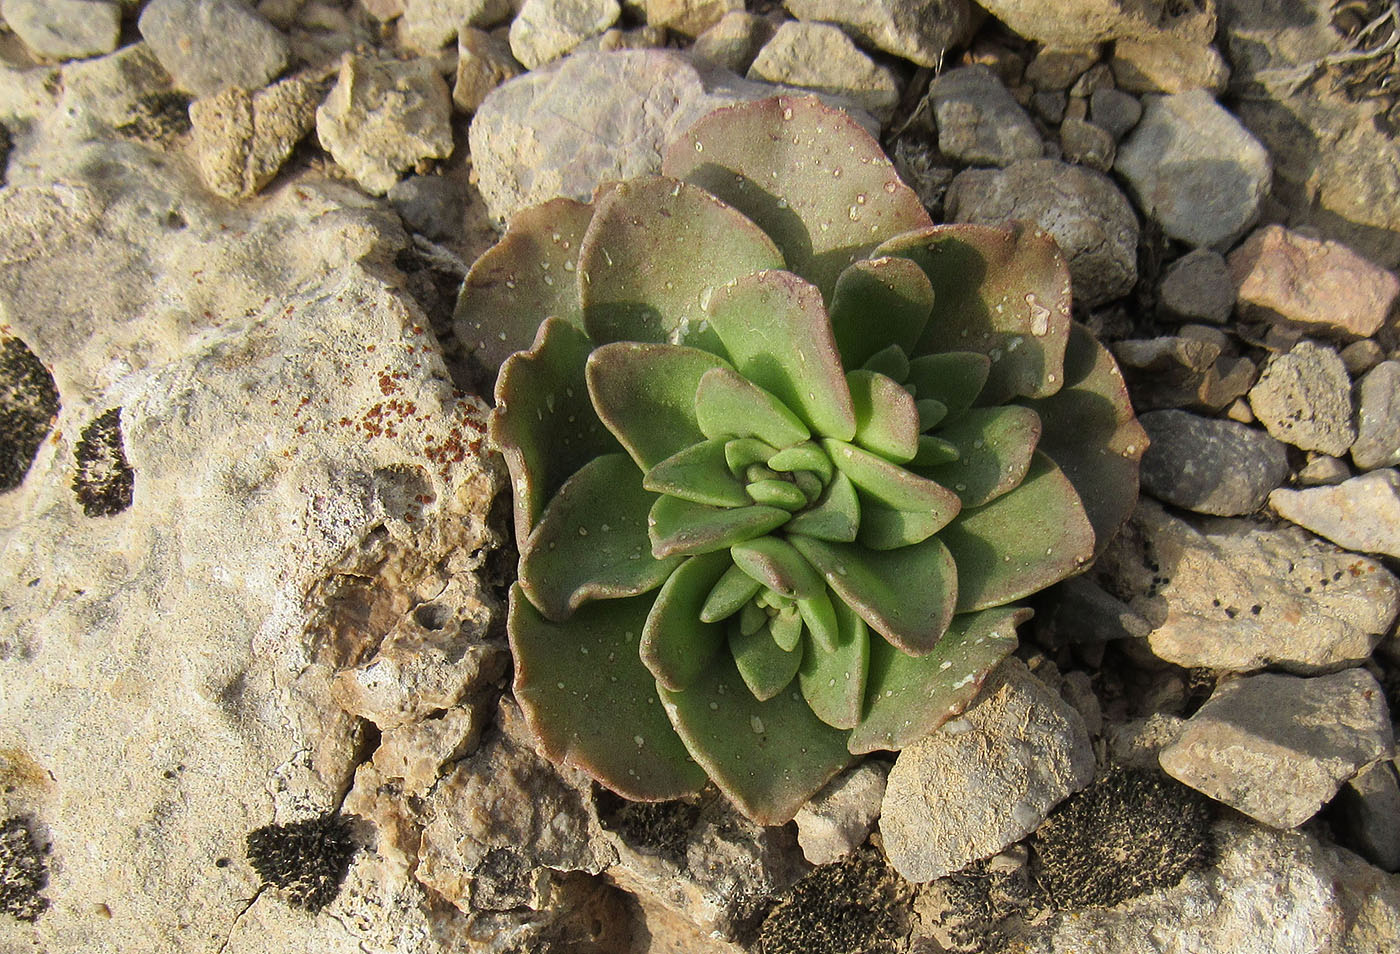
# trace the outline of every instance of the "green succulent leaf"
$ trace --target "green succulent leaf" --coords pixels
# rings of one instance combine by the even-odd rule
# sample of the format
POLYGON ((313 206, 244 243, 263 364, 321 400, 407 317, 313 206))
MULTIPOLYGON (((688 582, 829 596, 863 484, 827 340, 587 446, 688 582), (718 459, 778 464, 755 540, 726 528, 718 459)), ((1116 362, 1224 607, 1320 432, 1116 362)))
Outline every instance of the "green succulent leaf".
POLYGON ((910 353, 922 336, 934 303, 933 289, 922 269, 908 258, 882 257, 857 261, 844 270, 837 281, 831 302, 830 315, 835 339, 845 367, 858 368, 886 347, 895 347, 905 354, 910 353))
POLYGON ((796 600, 796 608, 803 622, 819 648, 825 652, 835 651, 840 641, 840 625, 835 605, 824 585, 822 591, 813 596, 796 600))
POLYGON ((706 373, 730 371, 723 360, 707 352, 684 346, 628 342, 619 342, 598 347, 586 361, 587 392, 599 417, 644 472, 705 438, 697 413, 695 392, 706 373))
POLYGON ((729 469, 726 458, 726 442, 722 440, 704 440, 680 451, 653 466, 644 476, 643 485, 645 489, 698 503, 724 507, 745 506, 751 502, 743 483, 737 479, 729 469))
POLYGON ((517 353, 504 363, 496 384, 495 407, 490 422, 490 439, 501 451, 508 466, 513 486, 516 541, 526 540, 545 505, 571 475, 594 457, 619 450, 616 441, 601 423, 588 399, 584 369, 592 343, 581 330, 559 319, 548 319, 541 325, 531 350, 517 353))
POLYGON ((597 456, 570 478, 550 502, 536 527, 520 549, 520 581, 524 592, 546 617, 557 622, 566 618, 586 601, 641 595, 661 585, 681 561, 675 558, 654 558, 648 532, 648 513, 657 497, 642 488, 640 472, 624 453, 597 456))
POLYGON ((863 546, 878 550, 885 550, 908 546, 922 541, 932 536, 946 525, 944 514, 936 511, 914 511, 894 509, 867 499, 861 501, 861 524, 857 539, 863 546))
POLYGON ((652 554, 658 559, 679 555, 693 555, 727 548, 767 533, 788 521, 792 514, 782 509, 757 505, 733 508, 720 508, 692 502, 669 496, 661 496, 652 507, 649 517, 649 535, 652 554))
POLYGON ((662 174, 696 184, 745 214, 774 239, 786 259, 787 268, 815 284, 829 298, 842 271, 887 238, 931 224, 919 197, 902 182, 877 142, 844 113, 825 106, 813 97, 783 97, 717 110, 699 121, 673 144, 663 159, 662 174))
POLYGON ((852 753, 863 754, 879 750, 898 750, 928 735, 964 710, 973 700, 990 673, 1017 646, 1016 627, 1031 616, 1030 610, 1016 607, 1001 607, 954 617, 945 635, 928 655, 910 656, 881 641, 872 641, 866 690, 866 712, 847 743, 852 753))
POLYGON ((909 362, 906 385, 912 386, 918 400, 935 399, 946 408, 946 413, 960 412, 971 406, 981 393, 990 373, 991 361, 985 354, 965 351, 955 351, 921 356, 909 362))
POLYGON ((508 631, 515 664, 514 695, 546 758, 579 768, 625 798, 648 801, 680 798, 698 793, 706 783, 705 771, 695 763, 671 724, 657 695, 656 682, 638 657, 638 639, 652 602, 647 596, 590 603, 562 623, 544 619, 516 585, 511 592, 508 631))
POLYGON ((921 428, 919 411, 912 396, 895 381, 885 375, 865 370, 854 370, 845 376, 851 392, 857 427, 854 443, 894 463, 904 463, 916 456, 921 428))
POLYGON ((928 431, 946 418, 950 409, 940 401, 930 398, 916 400, 915 405, 919 420, 918 425, 920 432, 928 431))
POLYGON ((716 584, 733 565, 723 551, 688 558, 672 573, 659 590, 642 630, 639 651, 641 660, 660 685, 679 690, 692 683, 723 648, 725 640, 724 626, 704 621, 702 609, 716 584))
POLYGON ((747 493, 755 504, 777 507, 790 511, 795 511, 805 506, 807 502, 806 495, 793 483, 777 479, 767 479, 750 482, 747 486, 747 493))
POLYGON ((992 408, 973 408, 939 431, 939 436, 956 446, 960 455, 956 462, 919 470, 921 474, 957 492, 964 509, 981 506, 1019 485, 1024 478, 1042 433, 1042 425, 1038 415, 1028 407, 1010 405, 992 408))
POLYGON ((774 643, 785 652, 793 652, 798 649, 803 631, 803 621, 795 605, 783 604, 778 612, 769 619, 769 629, 774 643))
POLYGON ((888 508, 928 514, 941 521, 940 527, 952 520, 959 512, 961 505, 955 494, 933 481, 915 474, 872 453, 842 442, 827 439, 822 442, 835 464, 864 494, 888 508))
POLYGON ((725 442, 725 459, 732 473, 737 476, 745 473, 747 468, 756 463, 765 463, 778 453, 772 445, 756 438, 733 438, 725 442))
POLYGON ((582 316, 575 271, 582 239, 594 212, 592 206, 565 198, 558 198, 514 214, 501 241, 477 259, 468 272, 454 309, 454 332, 461 343, 487 371, 494 374, 511 354, 531 348, 540 324, 548 318, 561 319, 582 329, 582 316))
MULTIPOLYGON (((733 438, 754 438, 772 447, 783 447, 806 440, 811 435, 805 425, 777 397, 727 367, 705 373, 694 393, 694 405, 699 427, 704 436, 712 439, 733 438)), ((756 445, 741 445, 745 450, 757 450, 756 445)))
POLYGON ((700 619, 705 622, 719 622, 741 611, 758 592, 762 588, 762 584, 738 567, 732 565, 732 558, 724 573, 714 586, 705 601, 700 612, 700 619))
POLYGON ((1040 449, 1057 462, 1080 496, 1096 537, 1095 556, 1099 555, 1130 515, 1135 505, 1141 458, 1149 443, 1146 433, 1134 415, 1123 379, 1111 354, 1081 324, 1073 324, 1065 361, 1065 386, 1053 396, 1028 403, 1044 421, 1046 430, 1040 449))
POLYGON ((920 655, 930 652, 948 626, 956 604, 959 581, 957 565, 939 537, 931 537, 918 544, 879 552, 856 544, 835 543, 791 533, 787 539, 825 579, 830 588, 884 638, 904 652, 920 655))
POLYGON ((908 463, 915 472, 952 463, 959 459, 960 452, 957 446, 939 436, 924 434, 919 436, 919 449, 913 460, 908 463))
POLYGON ((586 328, 597 342, 630 341, 683 343, 718 352, 717 339, 705 329, 704 303, 716 286, 753 272, 784 267, 784 259, 770 238, 749 219, 703 190, 673 179, 654 177, 613 184, 597 198, 597 209, 581 246, 579 294, 586 328))
POLYGON ((832 605, 838 629, 834 645, 821 647, 819 651, 808 650, 804 655, 798 674, 799 684, 804 697, 814 713, 825 723, 839 729, 852 729, 860 722, 868 672, 871 642, 867 625, 852 609, 838 601, 832 605))
MULTIPOLYGON (((730 628, 728 646, 733 659, 749 693, 760 702, 770 700, 788 686, 795 677, 803 655, 799 646, 782 647, 771 629, 771 623, 748 635, 743 634, 737 626, 730 628)), ((800 622, 797 633, 800 638, 800 622)))
POLYGON ((786 526, 786 531, 835 542, 850 542, 856 540, 861 522, 861 511, 855 486, 844 473, 837 472, 815 505, 793 516, 786 526))
POLYGON ((813 712, 795 686, 766 701, 759 701, 749 692, 733 661, 723 657, 696 682, 681 692, 662 689, 660 694, 675 728, 698 763, 747 817, 762 825, 784 825, 811 796, 850 762, 846 744, 849 733, 824 724, 813 712))
POLYGON ((811 599, 823 593, 825 588, 821 577, 794 547, 784 539, 771 536, 763 536, 732 546, 730 551, 735 565, 769 589, 788 599, 796 600, 811 599))
POLYGON ((896 381, 905 381, 910 372, 910 359, 906 351, 898 345, 892 344, 876 352, 863 362, 862 369, 883 374, 896 381))
POLYGON ((804 443, 783 449, 764 462, 772 470, 787 473, 798 471, 811 471, 823 482, 831 480, 834 469, 830 459, 822 449, 813 443, 804 443))
POLYGON ((1083 570, 1094 553, 1094 532, 1076 490, 1057 465, 1043 453, 1036 452, 1024 480, 1013 490, 981 507, 964 511, 957 522, 943 530, 939 536, 956 559, 959 583, 958 612, 964 612, 1003 605, 1038 591, 1083 570))
POLYGON ((738 374, 774 395, 812 429, 821 434, 848 441, 855 434, 855 416, 820 290, 791 272, 773 270, 753 273, 720 286, 711 297, 707 309, 711 322, 738 374))
POLYGON ((992 359, 989 377, 980 399, 983 404, 999 404, 1015 396, 1045 397, 1059 389, 1063 382, 1063 360, 1070 323, 1070 291, 1068 267, 1054 240, 1046 233, 1026 223, 1013 223, 1009 229, 965 224, 937 226, 899 236, 883 244, 875 254, 904 256, 918 263, 926 272, 935 293, 934 315, 916 349, 918 355, 956 350, 977 350, 992 359))

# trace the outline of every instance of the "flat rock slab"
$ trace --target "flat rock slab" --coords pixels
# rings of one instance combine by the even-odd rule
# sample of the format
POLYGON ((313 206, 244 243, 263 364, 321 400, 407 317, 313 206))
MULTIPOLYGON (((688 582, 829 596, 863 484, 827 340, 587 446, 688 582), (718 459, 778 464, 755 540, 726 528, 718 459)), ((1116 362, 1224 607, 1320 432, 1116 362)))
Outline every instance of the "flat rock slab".
POLYGON ((760 50, 747 73, 749 79, 841 95, 857 103, 882 122, 888 121, 899 99, 899 87, 894 72, 870 59, 840 28, 827 23, 788 21, 782 23, 774 35, 760 50))
POLYGON ((1260 201, 1268 192, 1272 169, 1268 154, 1261 144, 1203 89, 1173 95, 1147 97, 1142 119, 1119 147, 1114 169, 1126 179, 1146 214, 1161 225, 1166 234, 1194 246, 1226 247, 1245 232, 1257 218, 1260 201))
POLYGON ((1310 679, 1269 673, 1244 677, 1220 685, 1203 707, 1184 724, 1180 737, 1160 753, 1160 766, 1176 779, 1270 826, 1292 828, 1312 817, 1362 766, 1393 754, 1394 740, 1384 692, 1369 671, 1353 669, 1310 679))
POLYGON ((1400 612, 1400 582, 1377 561, 1340 550, 1295 527, 1272 528, 1243 519, 1203 518, 1188 523, 1149 499, 1141 502, 1126 530, 1109 546, 1097 571, 1106 574, 1137 618, 1133 631, 1146 630, 1153 654, 1178 665, 1244 672, 1269 666, 1311 675, 1364 661, 1400 612))
POLYGON ((1283 488, 1273 491, 1269 499, 1270 506, 1285 519, 1304 527, 1350 550, 1400 557, 1400 472, 1388 467, 1349 479, 1337 485, 1295 490, 1283 488))
POLYGON ((1095 764, 1088 733, 1078 713, 1028 671, 1023 663, 1012 657, 992 676, 976 703, 961 716, 901 752, 889 776, 879 823, 889 861, 906 879, 918 883, 936 880, 993 854, 1036 829, 1056 804, 1091 781, 1095 764))
POLYGON ((141 34, 178 86, 200 96, 212 95, 228 87, 237 86, 252 90, 262 87, 278 75, 290 59, 291 52, 288 37, 240 0, 153 0, 143 8, 138 24, 141 34))
POLYGON ((860 3, 851 3, 847 0, 786 0, 784 7, 799 20, 810 20, 837 24, 863 44, 901 57, 924 67, 934 67, 940 64, 947 49, 967 41, 973 18, 968 0, 864 0, 860 3))
POLYGON ((1340 356, 1330 348, 1304 340, 1287 353, 1270 356, 1259 379, 1249 391, 1250 409, 1273 437, 1306 450, 1315 450, 1338 458, 1345 454, 1357 437, 1353 416, 1351 382, 1340 356))
POLYGON ((1030 117, 1015 100, 995 73, 985 65, 976 64, 949 70, 930 83, 927 96, 937 129, 939 150, 947 156, 966 164, 1006 166, 1018 160, 1040 158, 1043 153, 1043 143, 1030 117))
POLYGON ((1264 505, 1270 492, 1280 486, 1290 473, 1284 445, 1264 432, 1232 421, 1202 417, 1185 411, 1168 409, 1143 414, 1139 419, 1152 441, 1142 460, 1142 487, 1159 499, 1201 513, 1222 516, 1234 516, 1254 512, 1264 505))

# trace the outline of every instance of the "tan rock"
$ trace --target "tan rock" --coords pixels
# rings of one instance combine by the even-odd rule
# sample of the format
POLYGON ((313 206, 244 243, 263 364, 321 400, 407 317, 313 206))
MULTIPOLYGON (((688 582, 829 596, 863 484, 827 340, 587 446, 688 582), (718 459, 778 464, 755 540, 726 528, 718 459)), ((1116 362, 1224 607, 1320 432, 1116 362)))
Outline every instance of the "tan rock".
POLYGON ((728 14, 745 10, 744 0, 641 0, 648 25, 666 28, 689 38, 693 38, 715 25, 728 14))
POLYGON ((458 33, 458 60, 453 95, 454 105, 465 112, 474 113, 489 92, 504 82, 524 71, 511 53, 509 44, 500 37, 472 27, 465 27, 458 33))
POLYGON ((313 129, 321 93, 320 85, 306 77, 292 77, 251 93, 236 86, 192 103, 189 108, 197 164, 204 181, 213 192, 226 198, 243 198, 257 193, 275 177, 298 143, 313 129))
POLYGON ((879 120, 888 120, 898 102, 899 90, 894 73, 872 61, 840 28, 824 23, 789 21, 782 24, 774 36, 761 50, 748 72, 748 78, 811 89, 845 96, 866 109, 879 120))

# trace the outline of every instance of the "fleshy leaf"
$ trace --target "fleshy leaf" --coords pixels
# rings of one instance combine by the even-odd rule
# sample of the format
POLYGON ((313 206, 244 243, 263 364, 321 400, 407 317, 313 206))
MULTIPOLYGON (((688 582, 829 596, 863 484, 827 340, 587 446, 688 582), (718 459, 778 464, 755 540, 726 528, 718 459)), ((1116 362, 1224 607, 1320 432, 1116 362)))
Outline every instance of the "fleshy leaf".
POLYGON ((937 436, 957 446, 959 457, 956 462, 920 470, 921 474, 957 492, 964 508, 982 506, 1018 485, 1024 477, 1041 436, 1042 426, 1039 417, 1029 408, 1017 405, 970 409, 940 431, 937 436))
POLYGON ((802 659, 801 648, 784 649, 780 646, 767 625, 753 634, 743 635, 737 627, 731 627, 729 635, 729 650, 749 693, 760 702, 769 700, 786 688, 795 676, 802 659))
POLYGON ((616 184, 598 195, 597 208, 581 248, 579 291, 586 329, 597 342, 630 341, 683 343, 717 352, 717 339, 705 329, 703 305, 715 287, 745 274, 785 266, 782 256, 770 238, 748 218, 701 189, 673 179, 650 177, 616 184))
POLYGON ((773 536, 763 536, 731 547, 731 555, 735 565, 768 588, 789 599, 810 599, 824 592, 825 588, 819 575, 802 555, 787 541, 773 536))
POLYGON ((935 292, 934 314, 916 351, 922 354, 961 350, 976 350, 991 357, 991 371, 979 403, 996 405, 1016 396, 1043 397, 1054 393, 1063 384, 1063 361, 1070 323, 1069 268, 1050 234, 1026 223, 1014 222, 1007 229, 967 224, 941 225, 900 236, 880 246, 876 254, 909 257, 924 269, 935 292))
POLYGON ((765 463, 778 452, 774 447, 756 438, 747 437, 727 440, 725 444, 725 456, 727 465, 733 474, 738 475, 744 473, 747 467, 755 463, 765 463))
POLYGON ((939 534, 957 562, 959 584, 958 613, 1002 605, 1039 591, 1082 570, 1094 554, 1094 533, 1083 506, 1071 483, 1049 457, 1037 451, 1024 480, 1018 487, 982 507, 964 511, 958 520, 939 534))
POLYGON ((765 462, 770 469, 789 473, 806 470, 815 474, 823 481, 830 481, 834 469, 830 459, 822 449, 813 443, 805 443, 785 448, 765 462))
POLYGON ((710 371, 729 371, 724 361, 702 350, 675 345, 619 342, 597 348, 588 358, 586 372, 588 394, 599 417, 644 472, 682 450, 705 439, 696 412, 696 392, 702 378, 710 371))
POLYGON ((732 661, 722 655, 719 662, 686 690, 678 692, 662 689, 660 693, 672 722, 691 753, 718 786, 748 818, 761 825, 781 825, 791 820, 801 806, 851 760, 845 744, 850 733, 829 727, 813 714, 796 685, 764 702, 757 701, 748 690, 732 661))
POLYGON ((840 626, 835 606, 824 585, 822 590, 814 596, 797 600, 796 605, 803 621, 818 647, 824 651, 834 650, 840 642, 840 626))
POLYGON ((650 491, 667 494, 689 501, 717 506, 744 506, 751 502, 743 483, 734 477, 727 464, 724 440, 705 440, 682 450, 652 467, 644 476, 643 486, 650 491))
POLYGON ((794 652, 800 644, 804 623, 794 603, 783 607, 769 620, 769 628, 773 642, 785 652, 794 652))
POLYGON ((779 97, 718 110, 703 118, 673 144, 662 161, 663 174, 693 183, 738 209, 774 239, 787 261, 787 268, 817 285, 829 298, 842 271, 887 238, 931 224, 919 197, 902 182, 877 142, 845 114, 825 106, 813 97, 779 97))
POLYGON ((679 690, 693 682, 723 647, 725 639, 724 627, 716 623, 702 621, 701 609, 715 584, 732 565, 726 553, 716 552, 686 559, 669 577, 658 592, 643 627, 639 650, 641 660, 660 685, 679 690))
POLYGON ((721 508, 686 501, 670 496, 662 496, 654 503, 649 516, 649 532, 651 551, 658 559, 676 555, 691 555, 724 549, 766 533, 787 522, 792 515, 782 509, 760 506, 721 508))
POLYGON ((922 654, 929 652, 947 628, 956 603, 959 581, 952 555, 937 536, 900 549, 877 551, 859 545, 834 543, 790 533, 787 540, 821 573, 832 590, 888 641, 907 653, 922 654))
POLYGON ((1079 493, 1096 536, 1095 556, 1099 555, 1135 508, 1141 458, 1148 445, 1148 437, 1133 413, 1123 378, 1111 354, 1081 324, 1073 324, 1065 361, 1065 386, 1053 397, 1027 403, 1039 414, 1047 427, 1040 449, 1056 461, 1079 493))
POLYGON ((816 432, 848 441, 855 433, 855 418, 847 385, 819 289, 788 271, 755 272, 721 286, 711 296, 707 310, 714 330, 739 374, 771 393, 816 432))
POLYGON ((699 614, 702 621, 709 622, 718 622, 738 612, 758 593, 763 585, 736 566, 730 560, 724 573, 716 583, 707 597, 699 614))
POLYGON ((569 479, 550 502, 534 530, 521 546, 520 581, 524 591, 544 615, 555 622, 566 618, 586 601, 639 595, 660 586, 681 561, 653 558, 648 532, 648 513, 657 497, 641 487, 641 475, 627 455, 618 453, 596 457, 569 479))
POLYGON ((910 361, 906 384, 913 385, 917 399, 934 399, 944 405, 948 412, 958 412, 971 406, 980 394, 990 373, 991 361, 984 353, 961 351, 953 351, 921 356, 910 361))
POLYGON ((745 489, 754 503, 794 511, 805 506, 807 502, 805 494, 793 483, 777 479, 750 482, 745 489))
POLYGON ((934 514, 945 524, 958 514, 961 505, 955 494, 933 481, 919 476, 874 454, 845 443, 828 439, 823 442, 837 468, 847 475, 858 488, 871 498, 889 508, 934 514))
POLYGON ((584 370, 592 343, 581 330, 559 319, 549 319, 540 326, 532 349, 511 356, 503 366, 495 388, 495 409, 490 420, 490 437, 502 453, 510 470, 514 494, 515 540, 525 541, 547 502, 573 473, 594 457, 619 450, 617 443, 599 420, 589 401, 584 370))
POLYGON ((883 374, 897 381, 904 381, 910 372, 910 358, 904 349, 897 345, 890 345, 872 355, 862 364, 863 369, 883 374))
POLYGON ((545 620, 517 587, 512 588, 508 629, 515 666, 514 695, 546 758, 578 767, 625 798, 648 801, 667 800, 695 794, 707 783, 705 772, 693 760, 666 716, 652 676, 638 658, 638 639, 652 601, 646 596, 587 604, 564 623, 545 620))
POLYGON ((915 403, 919 421, 918 425, 920 432, 927 431, 943 421, 950 409, 940 401, 932 398, 917 399, 915 403))
POLYGON ((816 504, 805 511, 794 515, 785 530, 835 542, 850 542, 856 539, 861 519, 860 508, 854 484, 844 473, 837 472, 816 504))
POLYGON ((700 381, 693 398, 699 428, 707 438, 756 438, 773 447, 780 448, 806 440, 810 435, 805 424, 774 395, 727 367, 706 374, 700 381))
POLYGON ((878 550, 887 550, 911 545, 923 541, 943 528, 947 522, 941 512, 922 510, 914 511, 893 509, 869 500, 861 500, 861 520, 858 540, 862 546, 878 550))
POLYGON ((530 348, 539 327, 547 317, 559 319, 583 329, 575 271, 581 242, 593 213, 593 207, 568 198, 557 198, 513 215, 501 241, 476 260, 467 274, 454 310, 454 331, 459 341, 493 375, 512 353, 530 348))
POLYGON ((834 337, 846 368, 859 368, 875 354, 892 345, 907 355, 920 340, 934 303, 933 290, 922 268, 908 259, 897 256, 856 261, 841 273, 831 300, 830 316, 834 337))
POLYGON ((854 443, 896 463, 906 463, 917 454, 920 431, 920 416, 914 400, 906 390, 889 377, 866 370, 855 370, 847 374, 857 425, 854 443))
POLYGON ((836 644, 819 651, 809 651, 804 654, 798 675, 800 688, 812 711, 826 724, 843 729, 854 728, 861 719, 871 648, 871 642, 866 624, 852 609, 838 601, 834 606, 838 630, 836 644))
POLYGON ((866 713, 849 740, 849 750, 858 755, 880 750, 899 750, 928 735, 964 710, 973 701, 989 674, 1017 646, 1016 627, 1031 616, 1030 610, 1016 607, 999 607, 978 613, 955 615, 946 633, 929 655, 912 657, 877 639, 871 642, 869 673, 866 689, 866 713))
POLYGON ((923 434, 919 438, 919 449, 913 460, 909 462, 911 469, 920 470, 953 463, 959 459, 960 453, 957 446, 939 436, 923 434))

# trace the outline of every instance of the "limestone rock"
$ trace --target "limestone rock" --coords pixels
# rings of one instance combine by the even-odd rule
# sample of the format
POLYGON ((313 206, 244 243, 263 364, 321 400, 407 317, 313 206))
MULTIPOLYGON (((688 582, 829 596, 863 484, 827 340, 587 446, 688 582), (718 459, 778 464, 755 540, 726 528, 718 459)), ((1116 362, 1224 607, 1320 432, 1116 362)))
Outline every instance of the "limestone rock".
POLYGON ((762 46, 770 40, 775 29, 770 21, 757 15, 741 11, 725 14, 722 19, 698 36, 690 51, 691 58, 698 64, 707 64, 724 68, 738 75, 744 75, 752 64, 762 46))
POLYGON ((210 96, 232 85, 254 91, 277 76, 289 61, 288 37, 239 0, 153 0, 144 7, 138 23, 142 36, 179 86, 199 96, 210 96))
POLYGON ((1076 301, 1091 307, 1128 293, 1135 281, 1138 232, 1137 219, 1129 202, 1105 174, 1044 158, 1018 161, 1001 170, 968 170, 955 177, 946 198, 946 214, 951 221, 998 225, 1017 219, 1029 220, 1048 232, 1056 241, 1068 261, 1076 301))
POLYGON ((1383 690, 1366 670, 1354 669, 1309 679, 1272 673, 1242 677, 1219 686, 1204 706, 1184 724, 1180 738, 1161 752, 1160 763, 1171 776, 1271 826, 1287 829, 1302 824, 1335 795, 1341 784, 1366 764, 1393 754, 1394 741, 1383 690))
POLYGON ((1029 117, 990 68, 979 64, 949 70, 931 82, 927 95, 937 128, 939 149, 946 155, 963 163, 1007 166, 1019 160, 1040 158, 1044 150, 1040 137, 1029 117))
POLYGON ((497 36, 475 28, 464 27, 458 35, 458 59, 452 96, 455 106, 466 113, 474 113, 489 93, 504 82, 520 74, 523 70, 510 51, 509 45, 497 36))
MULTIPOLYGON (((486 29, 504 22, 512 17, 518 4, 508 0, 400 0, 402 7, 402 18, 399 22, 399 34, 409 47, 427 53, 433 53, 452 42, 454 38, 460 39, 459 31, 464 27, 475 29, 486 29)), ((391 17, 379 16, 384 20, 391 17)))
POLYGON ((1128 182, 1144 211, 1161 225, 1166 234, 1195 246, 1226 247, 1243 234, 1257 218, 1259 203, 1268 192, 1272 166, 1265 148, 1203 89, 1166 96, 1147 98, 1142 120, 1119 147, 1115 168, 1128 182))
POLYGON ((0 10, 5 22, 36 55, 51 59, 72 59, 109 53, 117 47, 120 25, 120 8, 114 0, 2 0, 0 10))
POLYGON ((1069 0, 1063 3, 1047 5, 1037 0, 988 0, 980 5, 1022 37, 1055 46, 1083 47, 1109 40, 1152 37, 1165 33, 1203 43, 1209 42, 1215 31, 1215 6, 1213 2, 1177 5, 1157 0, 1142 2, 1125 2, 1121 0, 1069 0))
POLYGON ((401 173, 428 159, 448 157, 453 151, 450 96, 445 82, 427 60, 396 61, 350 56, 343 62, 336 85, 316 113, 316 131, 322 144, 362 187, 373 194, 383 194, 397 182, 401 173))
POLYGON ((1378 762, 1363 770, 1347 782, 1338 796, 1337 805, 1341 826, 1348 836, 1348 844, 1381 869, 1391 872, 1400 872, 1400 781, 1397 777, 1397 766, 1394 759, 1378 762))
POLYGON ((1353 461, 1363 471, 1400 464, 1400 361, 1389 360, 1379 363, 1365 374, 1358 387, 1358 435, 1350 450, 1353 461))
POLYGON ((1158 290, 1159 296, 1158 307, 1165 316, 1177 320, 1202 321, 1214 324, 1223 324, 1230 318, 1236 302, 1237 291, 1224 257, 1212 249, 1198 247, 1174 262, 1167 268, 1158 290))
POLYGON ((1140 421, 1152 441, 1142 461, 1142 481, 1144 488, 1159 499, 1200 513, 1229 516, 1251 513, 1263 506, 1270 492, 1282 484, 1289 471, 1284 445, 1261 431, 1233 422, 1200 417, 1181 410, 1158 410, 1141 415, 1140 421))
POLYGON ((848 855, 863 843, 872 830, 879 815, 889 769, 884 764, 868 760, 836 777, 799 810, 795 818, 799 843, 807 860, 815 865, 828 864, 848 855))
POLYGON ((855 5, 843 0, 785 0, 784 5, 799 20, 837 24, 865 46, 876 48, 911 61, 920 66, 931 67, 941 64, 946 50, 967 42, 973 25, 971 9, 967 0, 869 0, 855 5))
POLYGON ((322 89, 307 77, 293 77, 251 93, 236 86, 190 104, 194 149, 202 178, 212 191, 226 198, 250 197, 272 181, 299 141, 313 129, 322 89))
POLYGON ((1115 43, 1113 55, 1109 62, 1118 88, 1134 93, 1155 93, 1176 94, 1198 89, 1217 95, 1225 92, 1230 76, 1229 67, 1219 52, 1213 47, 1196 42, 1179 40, 1171 36, 1146 40, 1122 39, 1115 43))
POLYGON ((1095 765, 1087 733, 1077 712, 1035 678, 1019 660, 1011 659, 989 680, 978 701, 961 716, 901 752, 889 777, 879 824, 887 855, 899 874, 916 883, 932 881, 989 856, 1034 830, 1058 801, 1089 783, 1095 765))
POLYGON ((1357 435, 1352 418, 1351 382, 1335 350, 1304 340, 1287 353, 1271 356, 1258 381, 1249 391, 1249 403, 1254 414, 1276 438, 1298 447, 1340 457, 1352 446, 1357 435))
POLYGON ((648 25, 674 31, 686 37, 697 37, 730 15, 744 11, 745 7, 743 0, 641 0, 648 25))
POLYGON ((747 78, 841 95, 857 103, 881 121, 888 121, 899 99, 899 90, 895 74, 871 60, 839 27, 817 22, 788 21, 780 25, 773 37, 762 47, 747 73, 747 78))
POLYGON ((617 0, 526 0, 511 24, 509 35, 511 49, 516 59, 529 69, 534 69, 558 58, 572 50, 585 40, 601 33, 618 20, 621 10, 617 0))
POLYGON ((1270 494, 1269 505, 1285 519, 1304 527, 1350 550, 1400 557, 1400 472, 1393 468, 1372 471, 1347 480, 1335 486, 1319 487, 1296 491, 1282 488, 1270 494))

